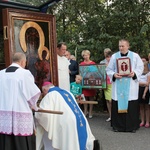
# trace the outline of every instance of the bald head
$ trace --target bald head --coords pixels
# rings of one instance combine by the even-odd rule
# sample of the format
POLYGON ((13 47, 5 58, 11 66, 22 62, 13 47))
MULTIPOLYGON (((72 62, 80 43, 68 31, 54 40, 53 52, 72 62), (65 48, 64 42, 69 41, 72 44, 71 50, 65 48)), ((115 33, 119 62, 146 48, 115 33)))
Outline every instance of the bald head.
POLYGON ((16 52, 13 56, 12 61, 14 62, 12 63, 17 63, 18 64, 23 68, 25 68, 26 64, 26 55, 25 54, 20 52, 16 52))

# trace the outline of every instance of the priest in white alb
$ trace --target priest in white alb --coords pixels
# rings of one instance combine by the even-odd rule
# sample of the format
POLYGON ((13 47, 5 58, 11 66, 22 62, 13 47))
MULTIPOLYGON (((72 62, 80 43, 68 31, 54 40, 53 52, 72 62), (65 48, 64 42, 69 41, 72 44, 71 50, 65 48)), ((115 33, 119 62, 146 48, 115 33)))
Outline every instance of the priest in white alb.
POLYGON ((37 120, 36 141, 36 150, 40 150, 44 145, 44 150, 93 150, 94 148, 94 142, 95 138, 92 133, 87 120, 78 105, 73 95, 69 92, 60 88, 54 86, 52 83, 48 82, 44 82, 42 89, 43 93, 47 95, 43 98, 40 104, 40 109, 57 111, 61 111, 64 113, 61 115, 56 114, 40 113, 36 113, 35 116, 37 120))
POLYGON ((70 63, 66 57, 64 56, 67 49, 67 47, 65 43, 64 42, 60 42, 59 44, 58 42, 57 49, 57 55, 58 71, 58 77, 59 87, 66 90, 70 91, 70 82, 69 71, 69 67, 70 63))
POLYGON ((107 67, 106 70, 107 75, 109 76, 112 83, 112 107, 111 120, 111 124, 113 128, 114 131, 123 132, 136 132, 136 131, 139 127, 139 105, 138 101, 139 81, 140 77, 143 71, 143 63, 140 57, 137 53, 134 52, 129 50, 129 41, 125 39, 121 39, 120 41, 119 39, 119 51, 114 54, 113 54, 107 67))

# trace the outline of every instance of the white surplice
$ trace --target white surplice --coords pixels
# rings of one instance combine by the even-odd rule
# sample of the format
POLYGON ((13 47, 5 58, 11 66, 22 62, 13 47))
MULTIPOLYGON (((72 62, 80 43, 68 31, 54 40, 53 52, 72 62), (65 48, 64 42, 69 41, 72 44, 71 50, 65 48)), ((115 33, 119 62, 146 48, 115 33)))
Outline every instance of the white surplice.
MULTIPOLYGON (((40 150, 43 145, 43 136, 46 130, 47 133, 48 131, 48 137, 51 142, 52 140, 52 144, 53 148, 61 150, 80 150, 79 145, 77 127, 77 123, 76 118, 73 112, 65 101, 61 94, 56 91, 53 91, 49 93, 41 100, 40 107, 42 109, 50 110, 61 111, 64 113, 61 115, 56 114, 40 113, 36 113, 35 116, 37 118, 38 126, 37 124, 36 139, 36 150, 40 150)), ((86 150, 93 150, 93 142, 95 139, 92 133, 91 132, 88 122, 84 115, 81 110, 81 112, 84 117, 86 124, 87 139, 86 144, 86 150)), ((77 105, 77 107, 79 107, 75 99, 74 100, 77 105)))
POLYGON ((59 57, 61 56, 57 55, 58 67, 58 77, 59 87, 68 91, 70 91, 70 80, 69 77, 70 79, 69 74, 69 67, 70 63, 66 57, 65 56, 59 57))
POLYGON ((22 68, 18 65, 18 64, 14 63, 10 66, 18 67, 18 69, 14 72, 6 72, 5 73, 6 69, 0 71, 0 133, 5 134, 11 134, 24 136, 28 136, 33 134, 33 128, 34 124, 33 115, 31 108, 29 106, 36 109, 37 108, 36 104, 38 100, 41 93, 38 87, 35 85, 33 76, 30 71, 27 70, 22 68))
MULTIPOLYGON (((142 61, 138 54, 131 51, 128 51, 128 53, 133 53, 133 59, 131 64, 131 68, 132 70, 136 75, 137 79, 133 80, 131 77, 130 85, 130 89, 131 89, 129 93, 129 101, 133 100, 137 100, 138 99, 139 83, 140 78, 143 71, 144 66, 142 61)), ((106 69, 107 75, 109 76, 112 83, 112 99, 117 101, 117 93, 116 82, 114 82, 112 81, 113 77, 114 74, 117 73, 116 58, 115 54, 113 54, 108 65, 106 69)))

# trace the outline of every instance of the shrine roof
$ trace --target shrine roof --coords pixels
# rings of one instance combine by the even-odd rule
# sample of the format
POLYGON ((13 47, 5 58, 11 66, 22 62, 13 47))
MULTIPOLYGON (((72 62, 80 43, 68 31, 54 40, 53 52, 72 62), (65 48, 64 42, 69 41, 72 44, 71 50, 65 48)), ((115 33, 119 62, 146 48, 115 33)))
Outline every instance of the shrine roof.
POLYGON ((48 7, 49 7, 59 2, 60 1, 62 0, 0 0, 0 6, 4 8, 8 7, 21 9, 30 10, 37 11, 46 12, 48 7))

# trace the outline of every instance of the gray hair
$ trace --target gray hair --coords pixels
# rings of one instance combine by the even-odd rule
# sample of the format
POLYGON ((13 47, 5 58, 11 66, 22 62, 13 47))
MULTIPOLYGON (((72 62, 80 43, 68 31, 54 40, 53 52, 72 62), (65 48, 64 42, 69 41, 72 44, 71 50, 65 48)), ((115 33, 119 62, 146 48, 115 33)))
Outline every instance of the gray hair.
POLYGON ((24 53, 20 52, 17 52, 13 55, 12 60, 14 62, 20 62, 22 60, 26 60, 26 55, 24 53))
POLYGON ((105 48, 104 51, 104 53, 110 52, 112 50, 109 48, 105 48))

